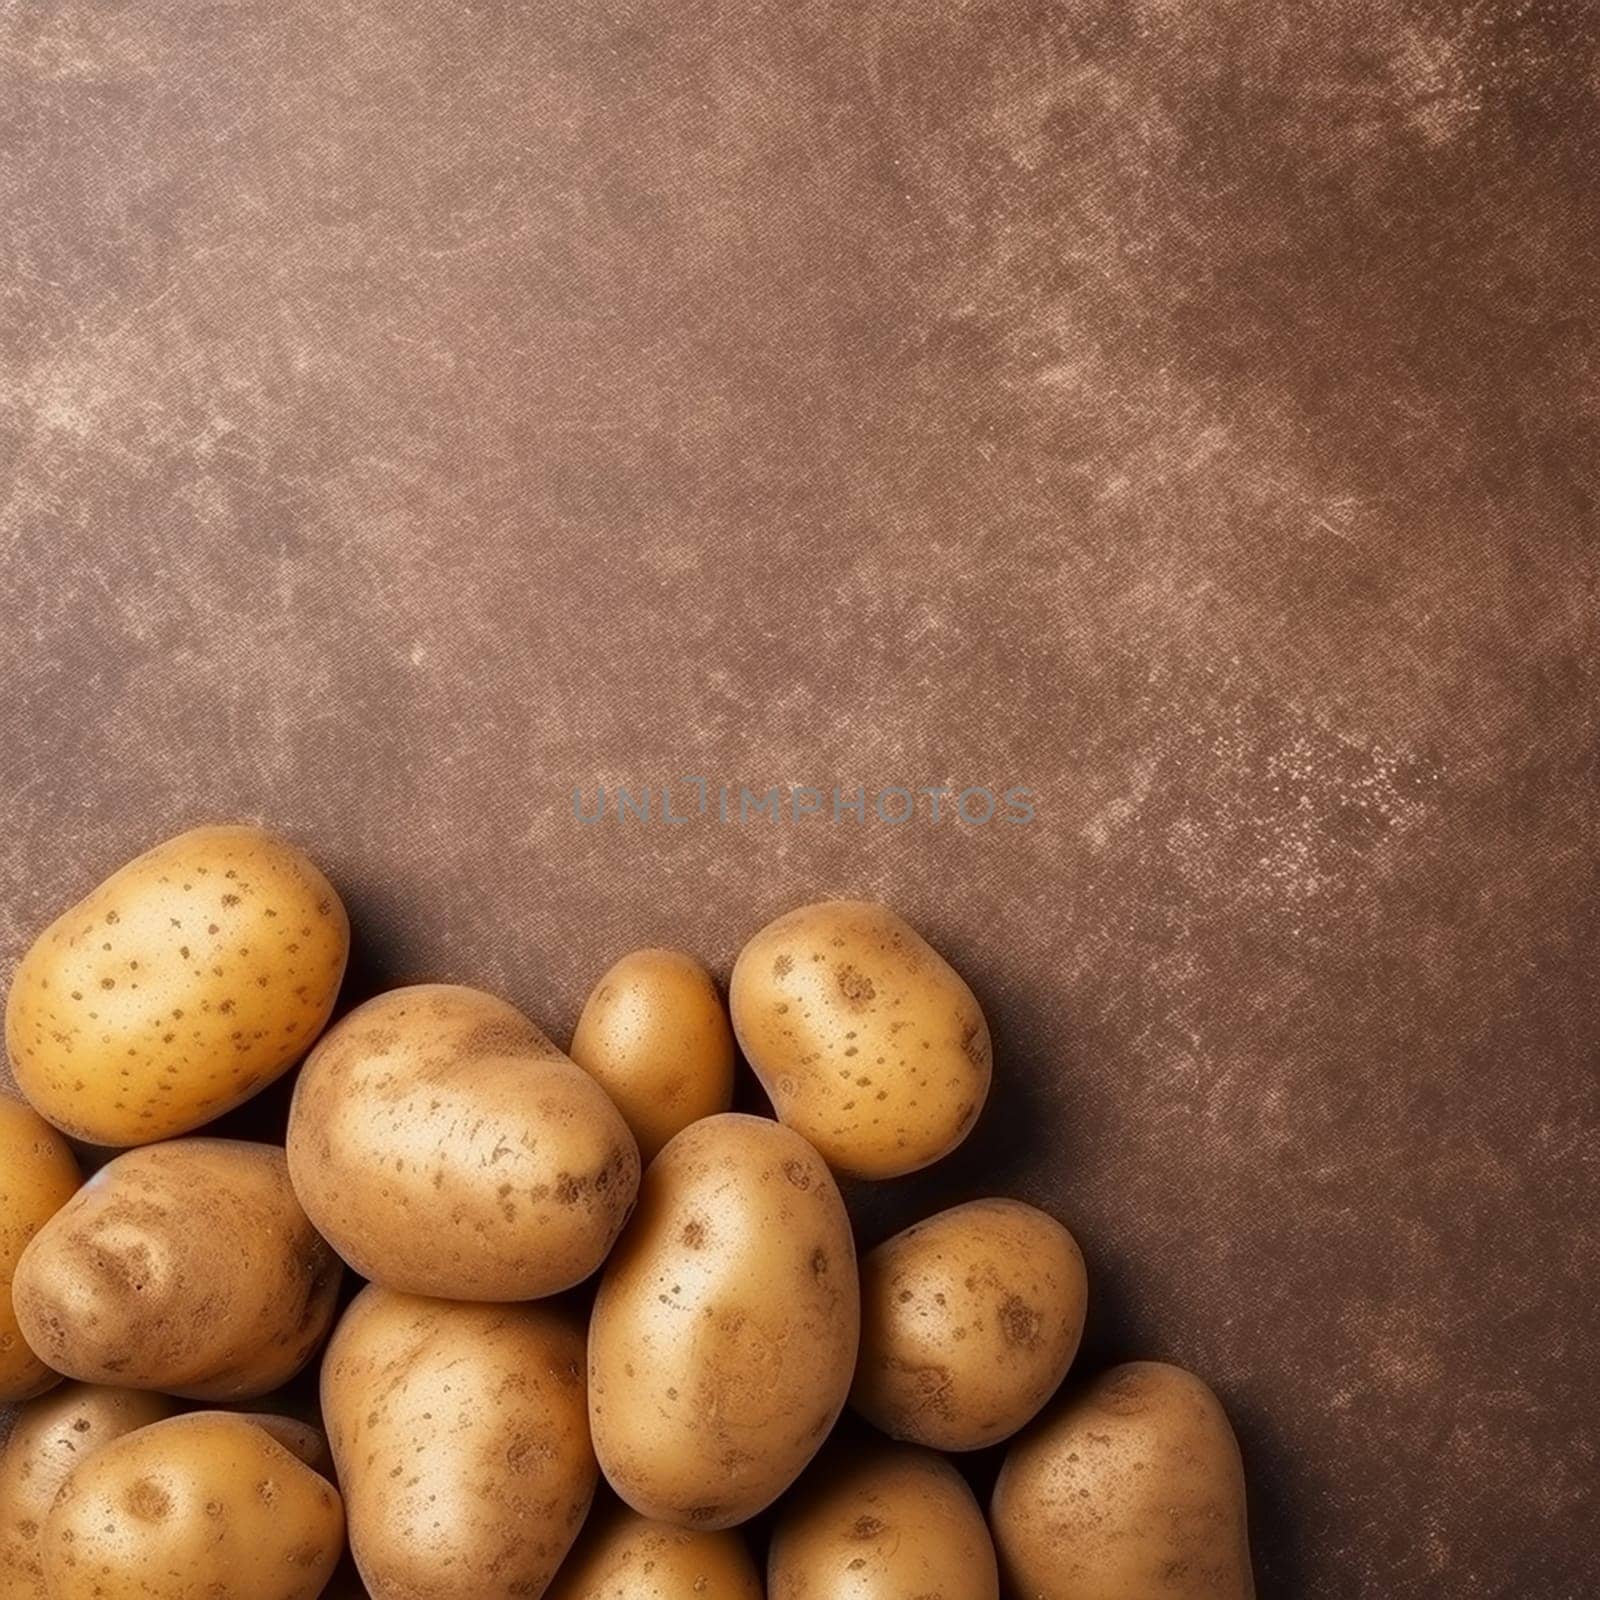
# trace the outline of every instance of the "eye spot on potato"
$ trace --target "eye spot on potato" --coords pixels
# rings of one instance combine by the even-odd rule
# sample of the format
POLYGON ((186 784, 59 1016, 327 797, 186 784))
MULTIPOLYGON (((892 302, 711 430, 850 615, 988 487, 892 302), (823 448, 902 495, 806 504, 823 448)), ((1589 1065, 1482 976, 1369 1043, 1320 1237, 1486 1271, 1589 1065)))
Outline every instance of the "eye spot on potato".
POLYGON ((865 1515, 858 1518, 850 1528, 849 1537, 855 1540, 864 1541, 878 1538, 885 1531, 885 1524, 878 1518, 869 1515, 865 1515))

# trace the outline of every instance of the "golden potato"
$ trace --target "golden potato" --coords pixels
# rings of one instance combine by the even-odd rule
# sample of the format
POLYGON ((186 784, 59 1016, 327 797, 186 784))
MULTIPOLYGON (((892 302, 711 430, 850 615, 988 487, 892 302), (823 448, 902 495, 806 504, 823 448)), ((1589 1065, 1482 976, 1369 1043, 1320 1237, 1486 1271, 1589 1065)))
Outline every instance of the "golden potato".
POLYGON ((105 1166, 38 1232, 17 1266, 13 1298, 21 1331, 50 1367, 85 1381, 155 1389, 202 1400, 241 1400, 268 1393, 301 1369, 321 1343, 334 1317, 342 1266, 302 1213, 290 1186, 284 1154, 277 1148, 231 1140, 191 1138, 126 1152, 105 1166))
POLYGON ((0 1453, 0 1593, 12 1600, 47 1600, 40 1545, 42 1527, 62 1485, 81 1462, 107 1442, 172 1415, 176 1404, 166 1397, 151 1392, 67 1383, 19 1409, 13 1430, 0 1453))
POLYGON ((339 1492, 279 1437, 287 1432, 280 1419, 259 1419, 244 1414, 201 1412, 154 1423, 107 1443, 74 1469, 46 1519, 40 1545, 51 1600, 240 1600, 312 1600, 322 1592, 342 1553, 344 1518, 339 1492))
POLYGON ((1010 1447, 994 1491, 991 1522, 1009 1589, 1022 1600, 1251 1600, 1254 1594, 1246 1525, 1245 1487, 1238 1445, 1219 1401, 1202 1381, 1178 1367, 1139 1361, 1115 1368, 1057 1404, 1010 1447))
POLYGON ((376 1600, 537 1600, 583 1524, 598 1477, 585 1419, 583 1329, 569 1312, 549 1306, 498 1306, 422 1299, 372 1286, 354 1300, 329 1346, 322 1369, 322 1406, 349 1513, 351 1543, 362 1578, 376 1600))
POLYGON ((41 1226, 70 1199, 81 1182, 74 1154, 56 1131, 25 1104, 0 1093, 0 1403, 24 1400, 47 1390, 61 1380, 30 1348, 19 1328, 13 1305, 13 1278, 19 1257, 41 1226))
POLYGON ((745 1520, 772 1502, 806 1466, 842 1409, 856 1357, 860 1296, 850 1225, 838 1190, 820 1155, 796 1133, 767 1119, 729 1113, 696 1122, 673 1139, 647 1170, 637 1213, 605 1269, 590 1324, 590 1422, 601 1466, 615 1491, 643 1516, 702 1529, 724 1528, 745 1520))
POLYGON ((544 1600, 763 1600, 762 1586, 753 1559, 739 1534, 729 1531, 690 1530, 641 1517, 630 1509, 612 1502, 597 1508, 544 1600))
POLYGON ((850 1403, 888 1435, 949 1451, 975 1450, 1002 1440, 1026 1425, 1057 1389, 1078 1349, 1086 1316, 1087 1280, 1082 1254, 1070 1233, 1050 1216, 1022 1202, 996 1198, 960 1205, 921 1222, 879 1245, 862 1262, 862 1342, 850 1403))
POLYGON ((780 1511, 768 1556, 768 1594, 777 1600, 998 1600, 996 1554, 980 1509, 965 1481, 947 1461, 925 1449, 904 1445, 831 1448, 780 1511))
POLYGON ((599 1082, 623 1114, 638 1143, 642 1162, 648 1164, 673 1135, 696 1120, 729 1109, 733 1094, 734 1043, 726 1012, 710 974, 691 956, 671 949, 642 949, 622 957, 606 973, 585 1004, 569 1049, 572 1059, 599 1082))
POLYGON ((600 1265, 629 1214, 638 1189, 639 1153, 626 1124, 603 1090, 511 1005, 483 992, 458 986, 426 985, 387 992, 350 1013, 317 1045, 296 1085, 287 1139, 289 1166, 297 1192, 311 1219, 350 1265, 365 1277, 395 1290, 459 1300, 521 1301, 556 1293, 586 1278, 600 1265))
POLYGON ((42 1116, 75 1137, 111 1147, 144 1144, 193 1130, 243 1101, 288 1070, 321 1031, 335 1002, 348 955, 349 925, 340 899, 318 869, 293 846, 255 827, 202 827, 174 838, 124 866, 43 932, 18 966, 6 1009, 6 1043, 19 1086, 42 1116))
POLYGON ((737 959, 730 988, 732 1019, 738 1041, 783 1121, 809 1139, 837 1171, 864 1178, 886 1178, 917 1170, 947 1154, 967 1136, 985 1102, 991 1078, 991 1037, 975 996, 953 968, 902 919, 881 904, 833 900, 800 908, 770 923, 752 938, 737 959))

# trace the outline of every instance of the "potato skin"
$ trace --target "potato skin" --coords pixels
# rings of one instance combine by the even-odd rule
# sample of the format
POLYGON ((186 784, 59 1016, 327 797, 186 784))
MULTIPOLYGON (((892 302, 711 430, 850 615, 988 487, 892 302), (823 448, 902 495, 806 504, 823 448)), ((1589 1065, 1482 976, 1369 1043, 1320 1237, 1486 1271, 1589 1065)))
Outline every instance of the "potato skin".
POLYGON ((918 1170, 948 1153, 967 1136, 985 1102, 992 1076, 989 1027, 971 990, 949 964, 899 916, 881 904, 833 900, 799 908, 767 925, 743 948, 729 985, 732 1019, 738 1041, 783 1121, 811 1141, 837 1171, 863 1178, 887 1178, 918 1170))
POLYGON ((727 1113, 692 1124, 669 1143, 646 1172, 638 1210, 604 1271, 589 1329, 590 1423, 602 1469, 619 1496, 644 1516, 684 1526, 717 1530, 744 1521, 768 1505, 794 1480, 817 1450, 841 1410, 854 1366, 859 1331, 859 1292, 851 1228, 837 1187, 821 1156, 797 1134, 768 1119, 727 1113))
POLYGON ((124 1147, 170 1138, 213 1120, 277 1078, 302 1055, 327 1022, 344 973, 350 941, 347 915, 331 885, 303 853, 258 827, 197 828, 168 841, 124 866, 48 927, 21 960, 6 1007, 6 1044, 20 1089, 45 1118, 73 1136, 100 1145, 124 1147))
POLYGON ((11 1434, 0 1452, 0 1592, 13 1600, 48 1600, 40 1548, 41 1531, 61 1487, 80 1462, 109 1441, 172 1415, 176 1403, 153 1392, 68 1383, 20 1408, 11 1434))
POLYGON ((290 1173, 309 1216, 343 1258, 363 1276, 399 1291, 457 1300, 522 1301, 558 1293, 596 1271, 631 1211, 639 1179, 638 1149, 621 1115, 600 1087, 511 1005, 482 991, 451 985, 423 985, 391 991, 355 1009, 328 1033, 308 1059, 295 1088, 287 1140, 290 1173))
POLYGON ((349 1514, 351 1544, 364 1584, 377 1600, 538 1600, 584 1522, 598 1476, 586 1425, 582 1330, 568 1310, 547 1305, 509 1306, 428 1300, 369 1286, 354 1300, 331 1341, 322 1370, 322 1407, 349 1514))
POLYGON ((990 1518, 1009 1589, 1020 1600, 1149 1600, 1252 1600, 1254 1593, 1246 1524, 1245 1485, 1238 1445, 1219 1401, 1199 1378, 1162 1363, 1138 1362, 1116 1367, 1057 1404, 1010 1447, 994 1491, 990 1518))
POLYGON ((0 1403, 21 1401, 45 1392, 61 1379, 37 1356, 20 1331, 13 1305, 13 1280, 18 1260, 36 1233, 75 1193, 82 1178, 74 1155, 57 1131, 21 1102, 0 1093, 0 1403))
POLYGON ((677 950, 650 948, 626 954, 607 971, 584 1005, 569 1053, 605 1089, 624 1116, 638 1143, 642 1162, 647 1164, 676 1133, 696 1120, 729 1109, 733 1094, 734 1042, 726 1011, 711 976, 693 957, 677 950))
POLYGON ((950 1464, 930 1451, 909 1445, 884 1445, 855 1451, 832 1446, 780 1512, 768 1555, 769 1600, 997 1600, 999 1590, 995 1551, 981 1511, 968 1485, 950 1464))
POLYGON ((84 1381, 153 1389, 202 1400, 242 1400, 266 1394, 299 1371, 320 1345, 333 1319, 343 1267, 313 1229, 293 1195, 282 1150, 240 1141, 192 1137, 123 1153, 106 1166, 35 1236, 18 1265, 13 1294, 23 1334, 52 1368, 84 1381))
POLYGON ((1087 1278, 1082 1254, 1071 1234, 1055 1219, 1025 1203, 996 1197, 944 1210, 877 1246, 862 1262, 862 1339, 851 1403, 859 1413, 890 1436, 953 1452, 977 1449, 999 1442, 1025 1426, 1060 1386, 1081 1341, 1087 1305, 1087 1278))
POLYGON ((546 1596, 546 1600, 764 1600, 758 1571, 740 1535, 730 1531, 689 1530, 642 1517, 625 1506, 609 1503, 596 1510, 546 1596))
POLYGON ((224 1594, 231 1600, 312 1600, 322 1592, 342 1552, 344 1520, 340 1497, 334 1486, 247 1414, 201 1412, 154 1423, 104 1445, 73 1471, 45 1522, 41 1544, 49 1595, 55 1600, 200 1600, 224 1594))

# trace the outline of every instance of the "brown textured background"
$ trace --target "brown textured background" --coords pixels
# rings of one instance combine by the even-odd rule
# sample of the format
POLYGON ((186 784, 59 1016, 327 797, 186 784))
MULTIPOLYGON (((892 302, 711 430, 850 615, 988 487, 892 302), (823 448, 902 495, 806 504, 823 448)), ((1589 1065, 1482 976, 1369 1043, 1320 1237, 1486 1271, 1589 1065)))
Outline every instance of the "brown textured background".
POLYGON ((1069 5, 252 0, 0 1, 0 789, 0 959, 121 859, 190 821, 248 815, 291 832, 333 872, 359 928, 358 990, 427 975, 498 987, 564 1038, 601 967, 632 944, 679 942, 721 966, 768 915, 831 890, 889 899, 957 961, 994 1019, 999 1088, 978 1134, 954 1162, 865 1201, 867 1234, 995 1185, 1053 1207, 1080 1233, 1095 1277, 1089 1360, 1155 1353, 1207 1374, 1240 1424, 1264 1596, 1581 1597, 1598 1590, 1595 1223, 1595 261, 1600 61, 1584 4, 1095 0, 1069 5), (578 827, 570 788, 695 774, 750 783, 1029 783, 1041 797, 1034 826, 578 827))

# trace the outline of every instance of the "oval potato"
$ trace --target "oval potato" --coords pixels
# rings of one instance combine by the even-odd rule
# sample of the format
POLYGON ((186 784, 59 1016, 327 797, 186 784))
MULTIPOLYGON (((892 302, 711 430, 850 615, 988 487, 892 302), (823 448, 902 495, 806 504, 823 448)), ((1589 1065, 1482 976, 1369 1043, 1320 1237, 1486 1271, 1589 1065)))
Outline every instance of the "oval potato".
POLYGON ((424 985, 390 991, 350 1012, 315 1048, 296 1084, 287 1138, 289 1169, 307 1214, 344 1259, 364 1277, 398 1291, 458 1300, 523 1301, 563 1291, 596 1271, 625 1222, 637 1192, 640 1162, 633 1136, 604 1091, 512 1006, 482 991, 451 985, 424 985))
POLYGON ((31 1108, 0 1093, 0 1402, 22 1401, 44 1392, 61 1380, 30 1348, 19 1327, 13 1305, 13 1280, 19 1258, 36 1233, 76 1193, 81 1177, 75 1156, 60 1135, 31 1108))
POLYGON ((377 1598, 420 1596, 438 1600, 528 1600, 541 1595, 583 1524, 598 1477, 586 1423, 583 1331, 569 1312, 548 1305, 506 1306, 428 1300, 369 1286, 352 1303, 329 1346, 321 1371, 323 1412, 348 1509, 351 1545, 364 1583, 377 1598))
POLYGON ((229 826, 198 828, 164 843, 120 869, 44 931, 18 966, 6 1009, 6 1044, 19 1086, 41 1115, 74 1137, 110 1147, 145 1144, 186 1132, 220 1116, 280 1076, 302 1055, 327 1022, 344 973, 349 947, 348 917, 330 884, 304 854, 261 828, 229 826))
POLYGON ((744 1542, 735 1532, 691 1530, 644 1518, 625 1506, 610 1503, 596 1510, 544 1600, 764 1600, 759 1574, 744 1542))
POLYGON ((729 1109, 733 1094, 734 1043, 725 1008, 709 973, 692 957, 676 950, 651 948, 626 954, 607 971, 584 1005, 569 1052, 573 1060, 599 1082, 622 1113, 638 1143, 642 1162, 648 1164, 671 1137, 694 1121, 729 1109))
POLYGON ((984 1016, 970 989, 949 964, 899 916, 881 904, 831 900, 800 908, 770 923, 751 939, 737 959, 730 987, 731 1018, 740 1045, 770 1097, 780 1120, 806 1137, 837 1171, 863 1178, 888 1178, 917 1170, 944 1156, 966 1137, 984 1104, 991 1080, 991 1042, 984 1016))
POLYGON ((869 1252, 862 1263, 862 1338, 851 1403, 869 1421, 891 1436, 952 1452, 979 1449, 1010 1436, 1029 1422, 1061 1384, 1081 1341, 1087 1306, 1087 1278, 1082 1254, 1071 1234, 1055 1219, 1027 1204, 997 1197, 951 1208, 903 1231, 869 1252))
POLYGON ((1162 1363, 1139 1362, 1116 1367, 1060 1402, 1009 1448, 993 1495, 991 1521, 1008 1584, 1020 1600, 1181 1600, 1252 1600, 1254 1593, 1246 1524, 1245 1486, 1238 1445, 1220 1403, 1203 1381, 1185 1371, 1162 1363))
POLYGON ((768 1555, 768 1589, 771 1600, 995 1600, 999 1594, 995 1551, 981 1511, 965 1481, 948 1462, 927 1450, 906 1444, 831 1449, 781 1510, 768 1555))
POLYGON ((234 1140, 191 1138, 124 1152, 101 1170, 39 1231, 18 1264, 14 1285, 16 1311, 24 1336, 53 1368, 84 1381, 154 1389, 202 1400, 242 1400, 265 1394, 298 1373, 319 1346, 332 1322, 343 1267, 313 1229, 293 1195, 282 1150, 234 1140))
POLYGON ((174 1414, 174 1401, 152 1392, 67 1383, 19 1409, 12 1432, 0 1450, 0 1593, 12 1600, 48 1600, 40 1548, 43 1525, 63 1484, 80 1463, 107 1442, 174 1414))
POLYGON ((852 1235, 843 1202, 824 1161, 798 1134, 768 1119, 727 1113, 692 1124, 669 1143, 645 1174, 638 1211, 604 1271, 589 1330, 590 1422, 601 1467, 617 1493, 644 1517, 715 1530, 742 1522, 770 1504, 804 1469, 840 1413, 854 1367, 859 1327, 859 1293, 852 1235))
POLYGON ((328 1480, 306 1465, 278 1419, 258 1419, 244 1414, 201 1412, 154 1423, 104 1444, 72 1472, 46 1520, 40 1545, 50 1600, 195 1600, 224 1595, 230 1600, 311 1600, 322 1592, 343 1551, 344 1518, 339 1494, 328 1480))

